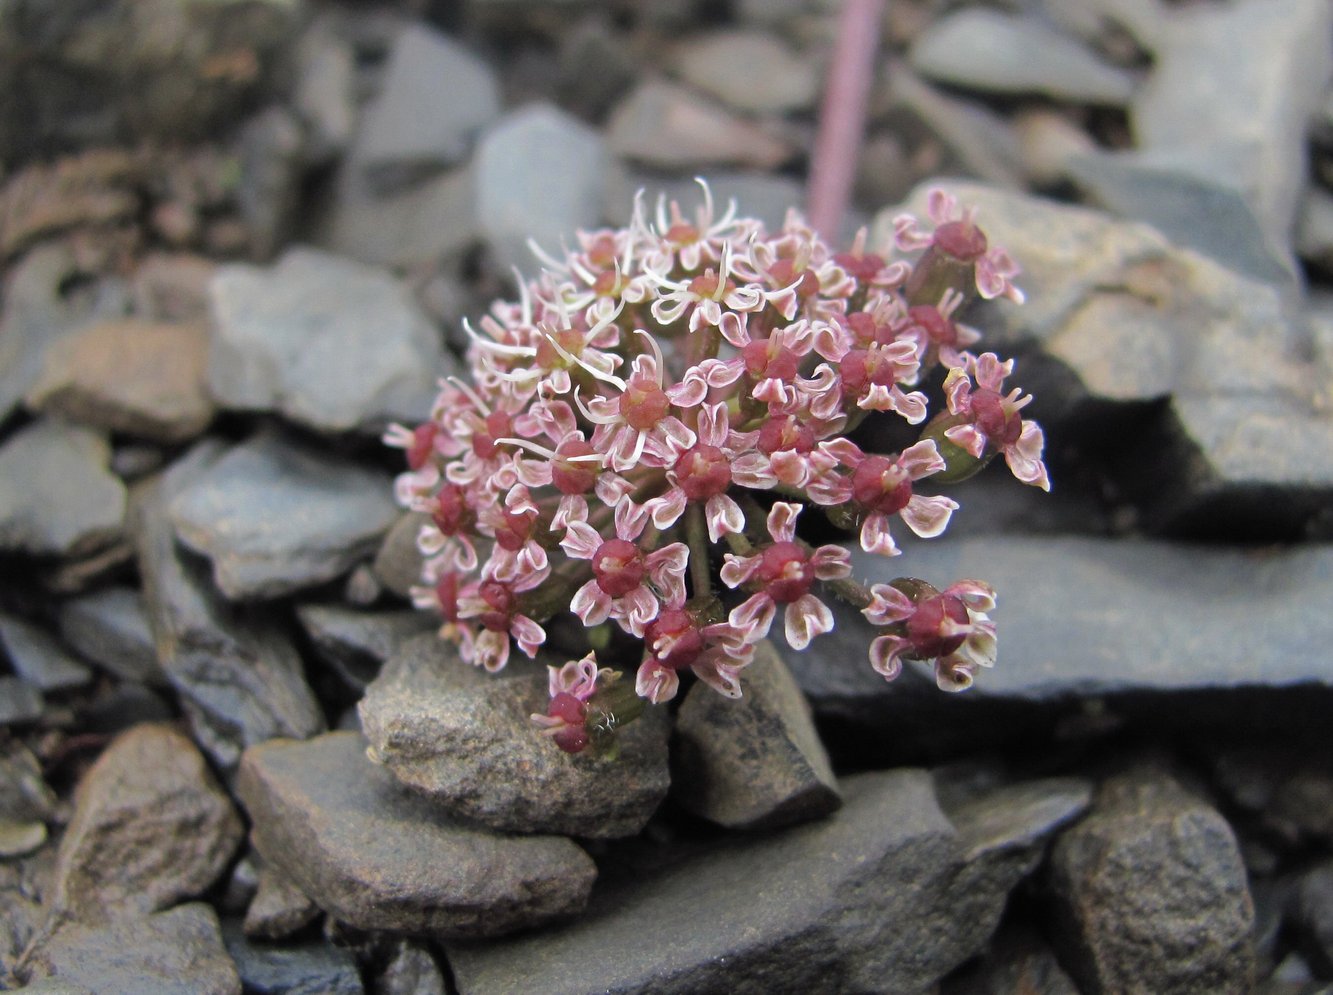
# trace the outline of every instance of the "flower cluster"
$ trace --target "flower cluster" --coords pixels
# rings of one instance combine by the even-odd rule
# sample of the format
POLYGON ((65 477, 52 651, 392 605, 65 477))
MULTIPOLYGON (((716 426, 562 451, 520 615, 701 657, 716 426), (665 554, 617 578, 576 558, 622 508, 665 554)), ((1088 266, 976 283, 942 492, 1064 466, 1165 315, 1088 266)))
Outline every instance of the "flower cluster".
POLYGON ((727 696, 739 697, 741 674, 780 613, 787 643, 800 650, 834 625, 828 595, 846 599, 883 631, 869 645, 870 664, 890 680, 907 660, 933 661, 939 686, 957 691, 994 660, 993 591, 975 580, 940 590, 910 578, 866 589, 851 579, 851 557, 841 545, 810 546, 797 532, 799 516, 813 508, 857 536, 864 551, 893 557, 902 527, 924 538, 941 535, 959 504, 931 488, 964 478, 1001 453, 1018 479, 1048 489, 1040 428, 1020 415, 1030 397, 1003 388, 1013 364, 973 350, 981 335, 957 317, 975 297, 1020 300, 1014 264, 945 193, 931 195, 927 220, 899 218, 891 258, 870 250, 864 230, 839 254, 792 211, 779 232, 715 207, 705 183, 701 205, 690 220, 673 201, 650 216, 639 197, 629 226, 584 233, 557 258, 538 251, 545 270, 467 330, 471 379, 445 382, 428 420, 413 428, 393 425, 384 441, 405 450, 408 468, 395 483, 400 503, 429 516, 418 537, 426 568, 414 602, 439 613, 465 659, 494 672, 505 665, 514 647, 531 658, 547 640, 546 624, 561 611, 574 614, 589 630, 589 646, 606 648, 616 630, 641 645, 632 683, 591 654, 551 671, 551 707, 533 720, 564 750, 577 753, 641 708, 672 699, 686 670, 727 696), (901 452, 870 453, 848 436, 872 411, 921 429, 901 452))

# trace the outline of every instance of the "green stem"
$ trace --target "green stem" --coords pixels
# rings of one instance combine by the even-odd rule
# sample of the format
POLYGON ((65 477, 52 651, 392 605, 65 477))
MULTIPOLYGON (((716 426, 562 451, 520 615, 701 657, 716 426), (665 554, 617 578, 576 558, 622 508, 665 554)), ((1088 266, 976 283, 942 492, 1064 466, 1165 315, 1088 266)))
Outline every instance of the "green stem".
POLYGON ((690 502, 686 508, 686 535, 690 553, 690 572, 694 598, 704 598, 711 595, 711 569, 709 560, 710 546, 704 507, 696 502, 690 502))

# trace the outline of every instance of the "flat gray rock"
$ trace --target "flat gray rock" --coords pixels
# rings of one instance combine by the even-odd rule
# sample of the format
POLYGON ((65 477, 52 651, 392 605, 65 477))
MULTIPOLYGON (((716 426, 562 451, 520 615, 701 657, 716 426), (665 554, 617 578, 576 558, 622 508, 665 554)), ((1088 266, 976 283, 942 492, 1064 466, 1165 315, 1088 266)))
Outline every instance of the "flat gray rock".
POLYGON ((41 767, 35 756, 18 740, 10 740, 0 746, 0 819, 15 822, 47 819, 53 816, 57 800, 55 795, 43 780, 41 767))
POLYGON ((427 613, 414 609, 368 611, 327 604, 306 604, 297 607, 297 616, 320 658, 337 672, 338 676, 351 688, 361 691, 374 679, 383 664, 410 638, 438 628, 438 620, 427 613))
POLYGON ((17 725, 34 721, 41 716, 45 702, 41 691, 33 685, 19 678, 10 676, 0 676, 0 726, 17 725))
POLYGON ((404 599, 409 599, 412 586, 421 585, 425 558, 416 545, 421 528, 430 518, 424 512, 403 512, 385 536, 372 564, 372 568, 375 578, 393 593, 404 599))
POLYGON ((601 134, 549 103, 523 106, 497 121, 481 138, 471 166, 479 230, 502 268, 532 271, 538 263, 528 246, 529 239, 559 258, 561 243, 572 246, 575 229, 595 229, 600 221, 602 193, 609 156, 601 134))
POLYGON ((263 433, 228 451, 171 500, 168 512, 182 542, 212 559, 214 581, 223 595, 233 600, 275 598, 334 579, 373 552, 398 515, 390 481, 382 475, 329 456, 277 434, 263 433))
POLYGON ((155 644, 141 591, 128 587, 110 587, 66 601, 61 604, 59 619, 62 638, 81 655, 122 680, 153 685, 161 685, 167 682, 157 659, 155 644))
POLYGON ((667 746, 670 724, 664 709, 651 709, 617 733, 621 753, 614 759, 566 754, 535 729, 528 716, 545 712, 549 700, 546 668, 513 659, 498 676, 462 662, 455 647, 429 634, 413 638, 387 663, 357 708, 372 756, 402 782, 427 795, 439 810, 504 831, 565 834, 596 838, 630 837, 641 830, 664 797, 669 785, 667 746))
POLYGON ((217 785, 202 756, 189 739, 170 725, 143 724, 117 737, 81 779, 74 800, 74 813, 59 845, 50 904, 58 916, 84 922, 107 922, 147 915, 203 893, 221 876, 242 839, 243 825, 227 794, 217 785))
POLYGON ((1034 19, 973 6, 940 19, 914 41, 909 62, 918 73, 936 81, 982 91, 1009 94, 1038 94, 1061 101, 1116 106, 1127 105, 1137 83, 1130 73, 1106 63, 1074 39, 1052 30, 1034 19))
POLYGON ((489 936, 576 915, 583 907, 597 872, 591 860, 573 841, 549 836, 510 837, 453 824, 429 801, 413 794, 365 757, 366 742, 356 733, 336 731, 304 743, 276 741, 251 748, 245 755, 236 786, 253 823, 253 840, 262 857, 288 875, 310 897, 339 920, 362 929, 388 930, 444 937, 489 936))
POLYGON ((53 636, 44 630, 20 619, 0 614, 0 651, 7 657, 15 673, 44 692, 65 690, 86 685, 92 679, 92 671, 77 659, 53 636))
POLYGON ((778 113, 807 111, 813 108, 820 88, 819 67, 815 61, 794 51, 776 33, 744 28, 710 32, 682 41, 671 57, 672 68, 684 81, 742 113, 778 113))
POLYGON ((686 809, 725 827, 743 829, 771 828, 817 818, 836 810, 841 802, 836 779, 812 721, 810 707, 772 643, 765 641, 757 648, 754 661, 742 671, 742 698, 730 700, 700 681, 689 690, 677 714, 673 755, 673 798, 686 809))
POLYGON ((278 620, 260 612, 235 610, 213 589, 206 563, 180 549, 166 511, 172 500, 223 455, 224 447, 216 441, 204 441, 171 466, 160 479, 144 483, 135 493, 133 527, 144 594, 160 662, 192 726, 195 739, 224 771, 234 769, 245 746, 279 736, 303 738, 324 729, 324 718, 305 679, 301 658, 278 620))
POLYGON ((410 24, 399 33, 391 47, 387 69, 377 97, 364 109, 352 156, 377 186, 388 189, 465 159, 478 132, 499 115, 501 107, 499 85, 492 67, 457 41, 423 24, 410 24))
POLYGON ((363 995, 364 989, 356 959, 351 949, 335 946, 319 937, 296 944, 274 945, 250 941, 232 919, 222 924, 223 942, 237 969, 246 989, 266 995, 363 995))
POLYGON ((1098 992, 1141 990, 1166 993, 1245 993, 1253 990, 1254 959, 1251 944, 1254 910, 1235 836, 1223 816, 1158 769, 1142 769, 1119 775, 1101 787, 1093 812, 1056 842, 1051 860, 1062 959, 1085 989, 1098 992))
POLYGON ((256 892, 247 907, 241 930, 246 937, 260 939, 282 939, 302 929, 320 916, 320 908, 281 872, 268 865, 259 868, 256 892))
POLYGON ((224 407, 246 410, 275 411, 296 422, 321 431, 380 430, 388 419, 415 419, 430 408, 438 377, 455 371, 442 350, 440 337, 401 284, 384 272, 344 258, 305 248, 292 248, 268 269, 238 263, 220 267, 209 289, 214 332, 208 371, 209 389, 224 407))
POLYGON ((111 450, 104 435, 52 419, 40 419, 18 430, 0 446, 0 550, 48 556, 79 557, 107 546, 122 534, 127 495, 123 484, 107 468, 111 450))
POLYGON ((929 774, 905 768, 845 779, 845 806, 830 819, 749 840, 724 842, 694 854, 674 854, 659 842, 647 845, 599 888, 587 916, 562 926, 487 945, 451 945, 447 952, 460 995, 538 990, 550 993, 674 993, 923 992, 982 947, 997 923, 1009 890, 1036 864, 1044 838, 1087 806, 1088 786, 1062 782, 1024 788, 1007 802, 995 797, 981 819, 965 814, 952 823, 938 806, 929 774), (939 928, 942 922, 968 922, 967 930, 939 928))

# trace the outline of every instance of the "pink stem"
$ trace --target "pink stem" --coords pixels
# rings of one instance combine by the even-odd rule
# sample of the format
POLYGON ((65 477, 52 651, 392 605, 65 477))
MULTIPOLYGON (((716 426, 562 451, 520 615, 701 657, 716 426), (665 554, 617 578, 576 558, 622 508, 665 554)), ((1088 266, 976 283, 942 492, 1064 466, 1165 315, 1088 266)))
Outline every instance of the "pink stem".
POLYGON ((813 153, 808 188, 808 214, 811 225, 831 241, 835 241, 848 205, 864 130, 865 112, 874 75, 874 63, 886 0, 846 0, 841 12, 838 34, 832 55, 813 153))

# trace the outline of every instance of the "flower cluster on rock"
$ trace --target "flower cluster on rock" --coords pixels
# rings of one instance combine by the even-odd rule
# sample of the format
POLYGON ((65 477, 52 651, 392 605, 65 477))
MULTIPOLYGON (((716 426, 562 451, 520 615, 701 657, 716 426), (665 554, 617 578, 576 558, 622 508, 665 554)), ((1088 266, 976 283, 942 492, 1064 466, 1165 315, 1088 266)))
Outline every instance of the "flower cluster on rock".
POLYGON ((518 302, 497 302, 469 333, 471 382, 445 381, 428 420, 414 428, 392 425, 384 441, 405 450, 408 468, 395 483, 400 503, 430 516, 417 541, 427 560, 415 603, 438 613, 466 659, 493 672, 505 666, 514 645, 531 658, 546 641, 545 622, 570 611, 588 628, 591 647, 606 647, 612 626, 643 644, 632 691, 595 653, 551 671, 551 707, 533 720, 569 753, 608 740, 616 725, 676 695, 681 671, 689 671, 726 696, 739 697, 743 670, 781 612, 784 637, 798 650, 833 626, 826 595, 844 597, 884 630, 868 648, 873 668, 891 680, 906 659, 933 661, 939 686, 959 691, 995 659, 994 592, 981 581, 962 580, 941 591, 912 577, 867 590, 852 580, 848 550, 833 543, 814 547, 798 536, 797 518, 813 506, 872 553, 898 556, 895 519, 920 537, 941 535, 958 503, 917 489, 963 479, 1001 452, 1018 480, 1048 489, 1041 429, 1020 415, 1030 397, 1003 387, 1013 362, 970 351, 981 335, 954 319, 977 296, 1021 301, 1014 261, 989 243, 972 216, 941 192, 930 199, 928 223, 909 216, 897 220, 893 259, 869 251, 864 230, 847 252, 836 252, 793 211, 776 233, 730 208, 718 217, 707 184, 691 221, 676 203, 659 202, 652 218, 640 198, 627 228, 582 232, 559 259, 537 251, 546 267, 537 278, 520 282, 518 302), (848 435, 873 411, 920 428, 900 453, 870 453, 848 435), (929 419, 932 388, 944 407, 929 419))

